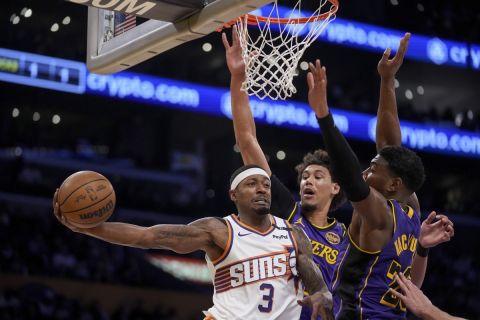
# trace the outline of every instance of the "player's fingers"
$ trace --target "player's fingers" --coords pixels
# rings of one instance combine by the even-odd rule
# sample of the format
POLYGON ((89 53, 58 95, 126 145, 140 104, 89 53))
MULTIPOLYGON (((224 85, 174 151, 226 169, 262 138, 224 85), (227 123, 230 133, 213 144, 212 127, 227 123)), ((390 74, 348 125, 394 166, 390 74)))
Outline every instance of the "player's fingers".
POLYGON ((386 48, 382 56, 381 60, 384 62, 388 60, 390 56, 391 52, 391 48, 386 48))
POLYGON ((319 71, 316 66, 312 63, 309 64, 310 71, 312 74, 314 81, 317 82, 321 80, 321 75, 320 77, 319 71))
POLYGON ((411 34, 410 33, 406 33, 402 39, 401 39, 399 47, 396 54, 394 58, 396 60, 400 63, 403 62, 404 57, 406 52, 411 34))
POLYGON ((322 76, 322 80, 327 81, 326 67, 324 66, 322 66, 321 71, 322 76))
POLYGON ((315 74, 316 70, 314 64, 310 62, 309 63, 309 69, 312 74, 315 74))
POLYGON ((425 223, 430 224, 433 222, 436 216, 436 212, 434 211, 432 211, 425 220, 425 223))
POLYGON ((235 45, 239 44, 239 38, 238 33, 237 29, 238 30, 236 25, 234 25, 232 31, 232 39, 233 45, 235 45))
POLYGON ((310 91, 311 90, 314 88, 315 85, 315 82, 313 74, 310 72, 308 72, 307 77, 307 83, 310 91))
MULTIPOLYGON (((317 320, 318 316, 318 307, 315 307, 312 309, 311 320, 317 320)), ((323 320, 323 316, 322 314, 322 318, 323 320)))
POLYGON ((399 274, 400 280, 408 287, 406 288, 410 288, 413 284, 404 274, 405 273, 401 272, 399 274))
POLYGON ((225 49, 229 49, 230 47, 230 45, 228 41, 227 36, 225 32, 222 32, 222 41, 225 48, 225 49))
POLYGON ((438 214, 436 217, 436 218, 441 220, 443 224, 451 225, 453 228, 453 223, 447 216, 442 214, 438 214))
POLYGON ((402 300, 403 302, 406 297, 406 296, 399 292, 391 288, 389 288, 389 292, 396 297, 402 300))
POLYGON ((450 237, 453 237, 454 235, 454 228, 452 226, 448 225, 446 228, 446 231, 450 237))
POLYGON ((322 66, 320 60, 321 59, 316 59, 315 66, 318 74, 321 75, 322 66))
POLYGON ((395 278, 398 284, 402 290, 402 291, 406 293, 409 290, 408 283, 402 273, 395 275, 395 278))

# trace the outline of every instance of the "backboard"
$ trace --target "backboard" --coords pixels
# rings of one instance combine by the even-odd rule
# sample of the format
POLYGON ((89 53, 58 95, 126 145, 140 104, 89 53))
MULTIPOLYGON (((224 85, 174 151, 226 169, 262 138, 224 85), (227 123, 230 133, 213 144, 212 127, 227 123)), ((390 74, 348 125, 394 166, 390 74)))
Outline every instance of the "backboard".
POLYGON ((99 74, 109 74, 121 71, 184 43, 204 36, 222 27, 226 23, 242 15, 273 2, 273 0, 135 0, 66 0, 75 3, 88 5, 87 66, 90 71, 99 74), (114 28, 115 12, 137 16, 148 20, 118 35, 114 35, 114 28))

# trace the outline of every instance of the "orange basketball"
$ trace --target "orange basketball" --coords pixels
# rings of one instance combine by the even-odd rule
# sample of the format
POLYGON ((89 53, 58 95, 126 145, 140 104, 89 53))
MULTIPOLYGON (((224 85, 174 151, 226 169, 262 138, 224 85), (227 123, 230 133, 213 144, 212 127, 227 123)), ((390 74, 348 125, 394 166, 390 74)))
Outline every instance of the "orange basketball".
POLYGON ((113 212, 116 201, 115 192, 110 182, 102 175, 96 172, 90 171, 79 171, 69 176, 62 184, 59 189, 57 200, 61 214, 73 225, 80 228, 91 228, 96 226, 107 220, 113 212))

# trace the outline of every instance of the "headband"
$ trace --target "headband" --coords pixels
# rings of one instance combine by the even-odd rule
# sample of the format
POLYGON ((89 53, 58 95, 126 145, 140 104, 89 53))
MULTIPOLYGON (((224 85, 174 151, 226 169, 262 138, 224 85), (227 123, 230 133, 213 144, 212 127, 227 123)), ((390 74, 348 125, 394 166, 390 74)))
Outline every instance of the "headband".
POLYGON ((236 176, 232 182, 230 188, 230 190, 235 190, 239 183, 248 177, 249 177, 253 175, 261 175, 267 177, 270 181, 270 178, 266 171, 260 168, 254 167, 256 168, 250 168, 246 170, 243 171, 236 176))

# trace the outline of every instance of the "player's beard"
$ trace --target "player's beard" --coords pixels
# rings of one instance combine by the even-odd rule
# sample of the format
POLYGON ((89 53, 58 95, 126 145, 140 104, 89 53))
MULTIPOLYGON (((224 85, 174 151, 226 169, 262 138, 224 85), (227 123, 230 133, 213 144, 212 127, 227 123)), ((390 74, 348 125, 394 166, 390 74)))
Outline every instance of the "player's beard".
POLYGON ((303 203, 302 204, 302 212, 307 214, 312 213, 317 209, 317 206, 315 204, 303 203))
POLYGON ((270 209, 266 207, 261 207, 259 208, 255 208, 253 209, 256 214, 259 215, 266 215, 270 213, 270 209))

